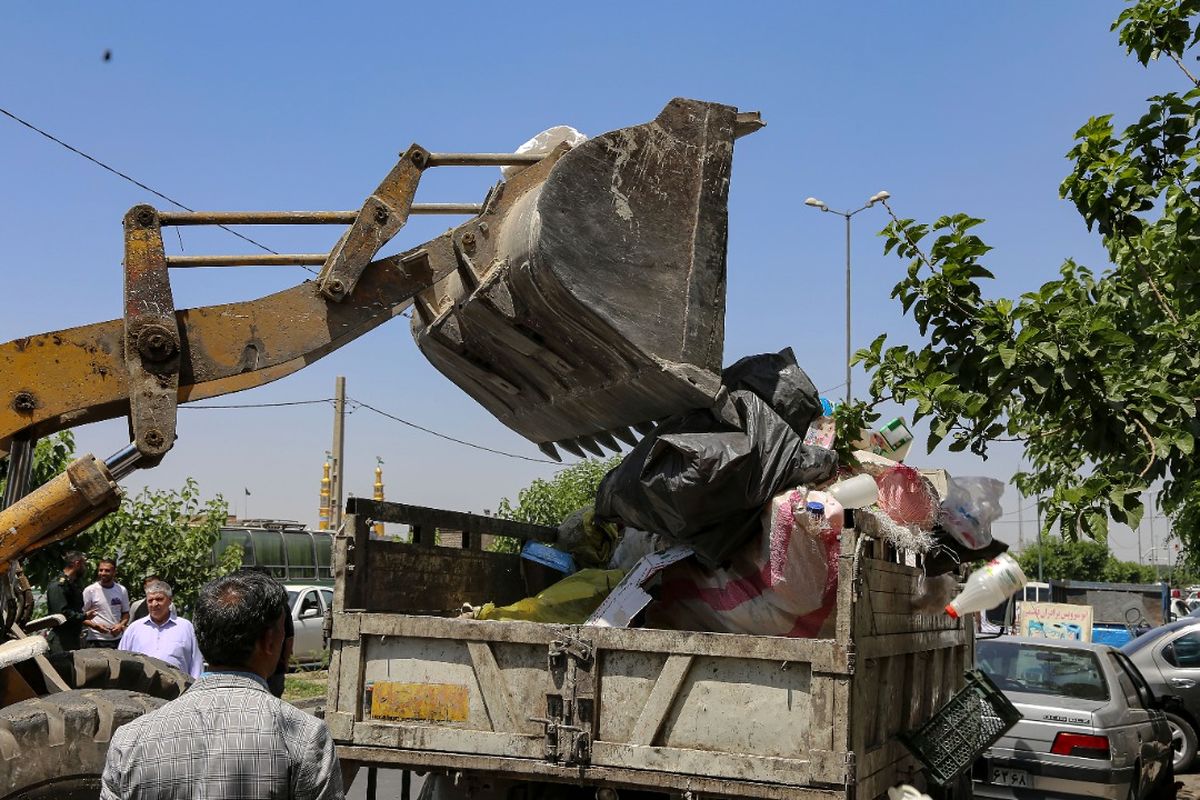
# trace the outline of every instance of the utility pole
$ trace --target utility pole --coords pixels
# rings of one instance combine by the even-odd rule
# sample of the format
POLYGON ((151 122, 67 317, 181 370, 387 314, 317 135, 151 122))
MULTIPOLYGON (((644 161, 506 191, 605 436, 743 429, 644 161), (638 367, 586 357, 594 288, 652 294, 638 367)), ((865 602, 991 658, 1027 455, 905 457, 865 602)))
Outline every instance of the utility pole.
MULTIPOLYGON (((1156 511, 1156 505, 1154 493, 1150 493, 1149 497, 1150 501, 1149 528, 1149 533, 1152 554, 1155 550, 1154 518, 1156 511)), ((1156 581, 1158 576, 1157 560, 1152 565, 1154 565, 1156 581)))
POLYGON ((1023 496, 1018 493, 1018 551, 1023 553, 1025 542, 1023 512, 1024 511, 1023 496))
POLYGON ((330 486, 330 528, 336 532, 340 527, 342 516, 343 482, 344 470, 343 464, 345 407, 345 377, 337 376, 335 387, 334 423, 333 432, 331 481, 330 486))
POLYGON ((1038 500, 1036 520, 1037 519, 1038 552, 1038 582, 1044 582, 1044 567, 1043 558, 1044 542, 1042 528, 1042 522, 1040 504, 1040 496, 1038 500))

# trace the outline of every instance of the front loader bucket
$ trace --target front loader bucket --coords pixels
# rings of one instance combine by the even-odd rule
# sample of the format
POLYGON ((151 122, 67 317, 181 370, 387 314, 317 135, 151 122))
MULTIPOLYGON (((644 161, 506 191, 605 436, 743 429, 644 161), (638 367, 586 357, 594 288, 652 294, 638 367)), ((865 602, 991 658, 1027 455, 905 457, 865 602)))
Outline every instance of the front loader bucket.
POLYGON ((712 406, 720 389, 726 285, 727 199, 734 138, 758 128, 757 115, 739 115, 734 107, 676 98, 651 122, 603 134, 569 150, 564 147, 495 188, 480 216, 450 233, 459 270, 417 298, 412 335, 430 362, 507 425, 557 458, 554 443, 577 455, 634 440, 629 426, 644 431, 653 421, 682 410, 712 406))

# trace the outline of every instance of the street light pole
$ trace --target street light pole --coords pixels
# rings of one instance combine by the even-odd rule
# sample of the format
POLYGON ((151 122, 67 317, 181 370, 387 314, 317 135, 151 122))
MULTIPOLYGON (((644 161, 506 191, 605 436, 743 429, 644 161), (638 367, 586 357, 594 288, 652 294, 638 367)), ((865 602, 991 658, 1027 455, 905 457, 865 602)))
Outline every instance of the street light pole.
POLYGON ((860 212, 888 199, 891 195, 886 191, 879 191, 869 199, 865 205, 853 211, 839 211, 829 208, 827 204, 814 197, 806 198, 805 204, 827 213, 832 213, 843 217, 845 221, 845 316, 846 402, 850 403, 852 395, 851 390, 852 370, 851 366, 852 354, 851 331, 851 218, 860 212))

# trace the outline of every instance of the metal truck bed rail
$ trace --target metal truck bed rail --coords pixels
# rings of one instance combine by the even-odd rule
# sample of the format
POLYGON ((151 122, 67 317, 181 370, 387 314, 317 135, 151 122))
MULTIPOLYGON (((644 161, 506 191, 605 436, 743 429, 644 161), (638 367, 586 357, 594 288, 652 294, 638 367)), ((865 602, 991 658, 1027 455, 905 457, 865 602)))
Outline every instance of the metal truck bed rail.
POLYGON ((920 783, 919 766, 896 737, 901 730, 916 729, 963 685, 963 672, 972 665, 972 632, 944 615, 915 614, 911 605, 920 569, 902 564, 881 542, 849 530, 843 537, 835 638, 823 640, 452 618, 460 602, 508 602, 524 597, 521 558, 479 549, 484 522, 461 541, 446 529, 441 536, 456 547, 436 546, 428 529, 437 513, 424 509, 422 543, 410 544, 370 539, 371 521, 405 522, 411 515, 387 503, 351 500, 345 534, 335 543, 335 570, 339 577, 332 622, 332 657, 326 717, 343 760, 364 764, 654 791, 735 797, 872 800, 900 781, 920 783))

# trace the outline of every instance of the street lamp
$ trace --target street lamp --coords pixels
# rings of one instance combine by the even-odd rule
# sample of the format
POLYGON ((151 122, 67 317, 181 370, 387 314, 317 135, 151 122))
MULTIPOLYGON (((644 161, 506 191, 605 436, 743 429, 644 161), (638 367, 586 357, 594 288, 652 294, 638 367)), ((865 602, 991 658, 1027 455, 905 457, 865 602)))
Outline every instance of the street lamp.
POLYGON ((867 200, 864 206, 853 211, 839 211, 830 209, 826 203, 814 197, 809 197, 804 201, 806 205, 816 208, 823 212, 835 214, 844 217, 846 239, 845 304, 846 308, 845 319, 846 332, 845 336, 846 358, 846 403, 851 401, 851 361, 852 357, 851 344, 851 217, 873 206, 877 203, 886 201, 890 196, 889 192, 881 190, 867 200))

